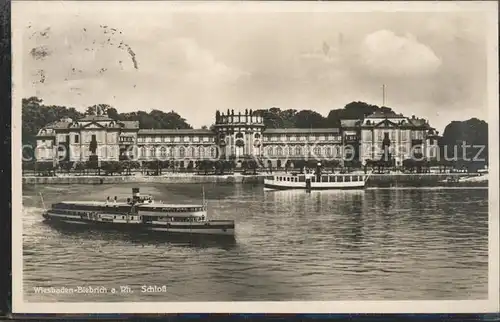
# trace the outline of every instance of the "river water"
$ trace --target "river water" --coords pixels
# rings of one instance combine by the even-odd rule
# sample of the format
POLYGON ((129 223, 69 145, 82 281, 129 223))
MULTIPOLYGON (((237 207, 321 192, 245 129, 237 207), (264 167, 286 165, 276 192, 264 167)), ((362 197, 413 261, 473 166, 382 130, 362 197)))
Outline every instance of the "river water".
MULTIPOLYGON (((292 191, 264 192, 262 185, 204 185, 211 218, 235 219, 236 223, 236 242, 230 243, 217 241, 192 243, 178 240, 156 241, 118 233, 62 230, 43 224, 41 216, 42 211, 41 192, 46 204, 64 200, 104 200, 106 196, 128 197, 134 185, 115 185, 25 186, 23 194, 23 224, 24 298, 27 302, 138 301, 263 301, 292 300, 468 300, 487 299, 488 246, 488 214, 487 189, 412 188, 368 189, 364 191, 324 191, 318 192, 292 191), (63 293, 61 289, 81 287, 106 287, 106 293, 63 293), (142 286, 166 286, 157 292, 142 292, 142 286), (111 293, 110 289, 128 285, 131 291, 111 293), (40 293, 38 287, 53 287, 56 291, 40 293)), ((164 202, 192 202, 201 199, 202 185, 191 184, 163 185, 149 184, 141 187, 141 193, 147 193, 164 202)))

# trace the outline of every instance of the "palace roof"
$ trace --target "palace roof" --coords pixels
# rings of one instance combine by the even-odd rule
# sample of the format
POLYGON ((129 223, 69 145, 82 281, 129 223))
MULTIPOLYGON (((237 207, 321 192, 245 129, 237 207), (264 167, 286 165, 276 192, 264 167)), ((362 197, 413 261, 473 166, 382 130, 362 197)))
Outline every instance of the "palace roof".
POLYGON ((404 118, 405 116, 401 114, 398 114, 392 111, 382 112, 384 111, 377 111, 367 116, 366 118, 404 118))
POLYGON ((313 134, 319 133, 323 134, 340 133, 340 129, 338 128, 267 128, 263 133, 264 135, 269 134, 313 134))
POLYGON ((193 135, 214 135, 214 132, 210 130, 206 129, 139 129, 138 134, 141 135, 145 135, 149 134, 152 135, 157 134, 186 135, 192 134, 193 135))

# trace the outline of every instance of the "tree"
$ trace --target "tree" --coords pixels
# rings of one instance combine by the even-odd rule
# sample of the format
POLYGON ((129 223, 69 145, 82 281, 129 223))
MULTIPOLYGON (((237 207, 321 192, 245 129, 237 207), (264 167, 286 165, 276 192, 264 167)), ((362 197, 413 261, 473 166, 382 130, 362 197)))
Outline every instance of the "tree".
POLYGON ((442 137, 438 144, 439 144, 442 160, 445 157, 450 160, 455 160, 460 164, 469 167, 481 167, 488 164, 488 125, 485 121, 475 118, 464 121, 453 121, 446 126, 442 137))
POLYGON ((326 119, 320 114, 314 111, 310 110, 303 110, 294 115, 295 121, 295 127, 300 128, 320 128, 325 127, 326 123, 326 119))
POLYGON ((87 115, 109 115, 108 112, 108 111, 112 109, 116 112, 116 109, 112 108, 110 105, 106 104, 98 104, 94 105, 87 107, 86 112, 87 115))
POLYGON ((94 154, 95 156, 97 149, 97 143, 95 135, 94 137, 93 135, 89 145, 89 150, 93 156, 94 154))
MULTIPOLYGON (((333 127, 338 127, 341 125, 340 120, 343 119, 362 119, 367 116, 377 111, 383 111, 380 107, 363 102, 359 101, 355 101, 345 105, 343 109, 334 109, 330 111, 327 117, 327 122, 328 126, 333 127)), ((390 108, 386 108, 383 110, 387 111, 391 110, 390 108)))

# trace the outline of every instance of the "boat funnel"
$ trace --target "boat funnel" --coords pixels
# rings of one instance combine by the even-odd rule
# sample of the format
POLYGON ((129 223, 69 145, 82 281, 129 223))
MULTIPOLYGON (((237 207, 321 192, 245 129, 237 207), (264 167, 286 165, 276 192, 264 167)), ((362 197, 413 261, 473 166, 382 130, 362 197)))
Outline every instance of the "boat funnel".
POLYGON ((137 201, 140 197, 139 188, 132 188, 132 197, 134 201, 137 201))

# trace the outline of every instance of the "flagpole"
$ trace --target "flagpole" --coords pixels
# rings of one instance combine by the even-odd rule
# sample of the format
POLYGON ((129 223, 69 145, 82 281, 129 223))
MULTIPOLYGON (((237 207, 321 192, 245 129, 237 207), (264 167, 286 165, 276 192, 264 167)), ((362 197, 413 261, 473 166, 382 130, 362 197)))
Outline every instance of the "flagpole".
POLYGON ((204 186, 202 186, 202 197, 203 207, 206 207, 205 197, 204 186))
POLYGON ((383 102, 382 106, 385 107, 385 84, 383 84, 382 89, 383 102))

